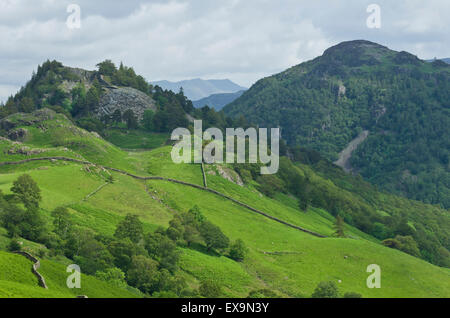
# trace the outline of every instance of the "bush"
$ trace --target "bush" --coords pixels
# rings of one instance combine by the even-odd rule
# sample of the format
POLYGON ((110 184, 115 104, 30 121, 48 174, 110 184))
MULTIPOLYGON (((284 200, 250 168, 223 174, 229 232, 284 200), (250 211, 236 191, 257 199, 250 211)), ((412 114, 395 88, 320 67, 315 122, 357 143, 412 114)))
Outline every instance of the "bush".
POLYGON ((244 241, 243 241, 240 239, 238 239, 231 245, 229 255, 232 259, 239 262, 244 260, 245 257, 248 251, 248 250, 245 245, 244 241))
POLYGON ((338 289, 335 283, 330 281, 331 282, 323 282, 319 283, 314 292, 312 295, 312 298, 339 298, 338 289))
POLYGON ((200 232, 206 244, 208 250, 214 249, 218 249, 227 248, 229 244, 229 239, 223 233, 218 226, 215 225, 208 221, 204 221, 200 226, 200 232))
POLYGON ((204 297, 209 298, 218 298, 221 294, 221 287, 215 282, 211 280, 203 281, 199 289, 200 294, 204 297))
POLYGON ((132 258, 131 266, 127 273, 127 282, 132 286, 137 288, 143 292, 150 294, 157 291, 159 279, 158 266, 157 262, 144 256, 140 255, 132 258))
POLYGON ((12 239, 9 244, 8 246, 8 250, 12 252, 16 252, 21 250, 21 245, 17 239, 12 239))
POLYGON ((143 229, 142 224, 137 215, 127 214, 124 219, 118 225, 114 234, 115 237, 119 239, 129 238, 132 242, 137 243, 142 239, 143 235, 143 229))
POLYGON ((420 251, 416 242, 412 236, 402 236, 398 235, 393 239, 387 239, 382 242, 383 245, 392 248, 397 249, 413 256, 420 257, 420 251))
POLYGON ((127 285, 125 279, 125 273, 121 270, 118 268, 110 268, 104 271, 97 271, 95 274, 96 277, 115 286, 122 287, 126 287, 127 285))

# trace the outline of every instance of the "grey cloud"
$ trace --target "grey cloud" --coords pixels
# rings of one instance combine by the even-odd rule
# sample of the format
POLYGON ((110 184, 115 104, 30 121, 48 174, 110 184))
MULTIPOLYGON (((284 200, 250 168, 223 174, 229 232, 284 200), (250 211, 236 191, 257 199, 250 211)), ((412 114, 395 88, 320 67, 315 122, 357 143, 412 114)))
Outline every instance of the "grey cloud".
POLYGON ((47 0, 37 1, 15 0, 0 0, 0 101, 10 94, 29 79, 32 71, 46 59, 57 59, 65 64, 93 69, 97 63, 107 58, 132 66, 149 80, 176 80, 199 77, 208 78, 227 77, 246 87, 260 78, 280 71, 321 54, 325 48, 344 40, 363 39, 375 41, 397 50, 407 50, 423 58, 450 56, 449 26, 446 20, 450 12, 450 3, 446 1, 430 0, 426 2, 417 0, 394 1, 382 0, 350 0, 346 1, 326 0, 311 1, 289 0, 231 0, 219 1, 201 0, 145 1, 113 1, 47 0), (82 29, 69 30, 64 24, 68 15, 65 9, 69 3, 78 3, 82 10, 82 29), (382 17, 382 28, 374 30, 366 27, 367 5, 374 2, 380 4, 382 17))

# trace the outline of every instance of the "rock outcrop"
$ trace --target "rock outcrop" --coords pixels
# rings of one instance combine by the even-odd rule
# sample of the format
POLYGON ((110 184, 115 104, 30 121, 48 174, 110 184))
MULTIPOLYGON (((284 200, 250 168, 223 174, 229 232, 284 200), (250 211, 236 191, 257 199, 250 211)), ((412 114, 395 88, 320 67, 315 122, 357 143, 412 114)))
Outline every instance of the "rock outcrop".
POLYGON ((156 106, 154 100, 150 97, 144 93, 140 91, 130 87, 121 87, 119 88, 112 88, 107 90, 102 97, 99 105, 98 116, 101 117, 105 115, 112 115, 117 109, 121 111, 122 114, 129 109, 131 109, 140 121, 142 119, 144 114, 145 110, 150 109, 156 112, 156 106))
POLYGON ((9 131, 17 127, 22 126, 31 126, 39 122, 40 122, 52 119, 56 117, 56 112, 47 108, 43 108, 35 111, 32 113, 16 113, 9 116, 1 120, 0 121, 0 129, 5 129, 3 130, 9 131))

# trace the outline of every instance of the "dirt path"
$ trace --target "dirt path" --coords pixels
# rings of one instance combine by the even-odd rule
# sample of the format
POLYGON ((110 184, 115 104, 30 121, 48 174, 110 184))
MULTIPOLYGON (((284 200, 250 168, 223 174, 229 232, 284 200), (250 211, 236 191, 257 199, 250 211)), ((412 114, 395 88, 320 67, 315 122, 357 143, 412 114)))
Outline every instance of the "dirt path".
POLYGON ((333 163, 343 168, 346 172, 350 172, 352 169, 350 162, 350 161, 352 154, 362 142, 364 142, 369 135, 369 131, 365 130, 366 131, 361 132, 358 137, 357 137, 349 143, 347 147, 339 154, 339 158, 338 160, 333 163))

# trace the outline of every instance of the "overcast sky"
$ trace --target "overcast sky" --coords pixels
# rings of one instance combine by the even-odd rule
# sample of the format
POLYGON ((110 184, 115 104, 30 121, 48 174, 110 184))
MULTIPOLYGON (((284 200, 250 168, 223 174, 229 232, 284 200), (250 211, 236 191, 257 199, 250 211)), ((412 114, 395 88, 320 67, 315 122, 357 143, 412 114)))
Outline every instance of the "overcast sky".
POLYGON ((66 65, 94 69, 98 62, 108 59, 131 66, 149 81, 165 79, 174 80, 197 78, 228 78, 241 85, 249 87, 258 79, 273 74, 322 54, 325 49, 342 41, 358 39, 370 40, 387 46, 393 49, 408 51, 424 59, 436 57, 450 57, 450 0, 369 0, 175 0, 171 1, 41 0, 0 0, 0 102, 4 100, 26 82, 39 64, 48 59, 56 59, 66 65), (381 28, 368 28, 366 22, 369 15, 366 8, 373 3, 378 4, 381 10, 381 28), (68 4, 78 4, 81 9, 81 28, 70 29, 66 23, 70 15, 67 11, 68 4))

